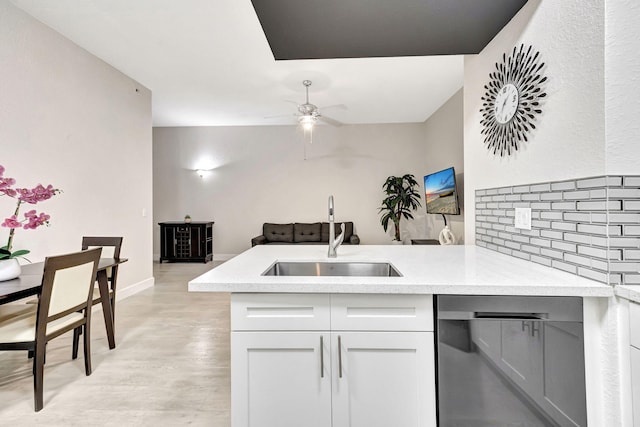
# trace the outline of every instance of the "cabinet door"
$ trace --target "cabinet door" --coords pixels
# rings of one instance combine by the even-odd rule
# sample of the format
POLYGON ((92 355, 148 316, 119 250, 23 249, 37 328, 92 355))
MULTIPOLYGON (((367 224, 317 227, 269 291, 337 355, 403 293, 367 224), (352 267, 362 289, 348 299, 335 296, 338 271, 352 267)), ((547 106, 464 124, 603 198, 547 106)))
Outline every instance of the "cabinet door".
POLYGON ((633 347, 630 348, 631 368, 632 398, 633 420, 634 427, 640 425, 640 349, 633 347))
POLYGON ((331 427, 330 338, 329 333, 311 332, 231 332, 231 379, 232 427, 331 427))
POLYGON ((387 427, 391 426, 414 427, 431 427, 436 425, 435 400, 434 340, 432 332, 332 332, 333 427, 387 427))
POLYGON ((586 411, 586 403, 584 352, 583 327, 582 323, 572 322, 546 322, 544 326, 544 366, 543 377, 544 383, 541 390, 542 398, 539 405, 562 427, 587 426, 586 411))
POLYGON ((501 321, 497 320, 475 320, 470 323, 470 329, 471 339, 474 344, 495 363, 498 364, 500 359, 501 351, 501 321))
POLYGON ((532 398, 540 394, 542 387, 543 358, 542 356, 541 321, 514 320, 512 321, 501 321, 502 334, 500 363, 502 368, 515 383, 532 398))

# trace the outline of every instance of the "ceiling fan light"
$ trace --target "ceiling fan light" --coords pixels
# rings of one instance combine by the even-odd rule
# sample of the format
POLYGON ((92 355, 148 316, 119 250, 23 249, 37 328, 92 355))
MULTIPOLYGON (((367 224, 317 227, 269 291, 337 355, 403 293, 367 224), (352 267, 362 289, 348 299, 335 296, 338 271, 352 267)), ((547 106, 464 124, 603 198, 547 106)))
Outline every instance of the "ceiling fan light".
POLYGON ((305 115, 300 117, 299 118, 299 122, 305 130, 309 131, 312 130, 317 119, 314 117, 309 115, 305 115))

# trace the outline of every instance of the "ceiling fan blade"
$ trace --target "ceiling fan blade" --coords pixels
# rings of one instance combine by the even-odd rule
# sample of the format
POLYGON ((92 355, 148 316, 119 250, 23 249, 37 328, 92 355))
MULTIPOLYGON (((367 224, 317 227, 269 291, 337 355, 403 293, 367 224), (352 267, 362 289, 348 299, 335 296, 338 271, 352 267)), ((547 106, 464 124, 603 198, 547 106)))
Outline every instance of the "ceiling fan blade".
POLYGON ((339 127, 343 125, 343 123, 337 120, 331 118, 324 115, 319 115, 318 118, 319 120, 324 122, 333 126, 339 127))
POLYGON ((344 104, 336 104, 327 106, 319 107, 318 106, 318 110, 335 109, 347 110, 348 109, 346 105, 344 104))

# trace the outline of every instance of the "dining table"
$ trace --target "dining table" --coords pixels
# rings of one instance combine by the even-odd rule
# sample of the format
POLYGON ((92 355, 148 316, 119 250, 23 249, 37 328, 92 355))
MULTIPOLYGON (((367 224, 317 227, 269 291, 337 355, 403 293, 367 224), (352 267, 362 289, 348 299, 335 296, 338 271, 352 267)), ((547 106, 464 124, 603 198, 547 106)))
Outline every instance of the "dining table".
MULTIPOLYGON (((0 282, 0 305, 21 300, 31 296, 35 296, 40 294, 44 269, 44 261, 21 265, 21 273, 19 277, 15 279, 0 282)), ((110 268, 115 267, 129 260, 126 258, 100 258, 97 269, 96 280, 98 283, 108 340, 109 348, 111 349, 115 348, 114 324, 113 313, 109 296, 108 272, 110 268)))

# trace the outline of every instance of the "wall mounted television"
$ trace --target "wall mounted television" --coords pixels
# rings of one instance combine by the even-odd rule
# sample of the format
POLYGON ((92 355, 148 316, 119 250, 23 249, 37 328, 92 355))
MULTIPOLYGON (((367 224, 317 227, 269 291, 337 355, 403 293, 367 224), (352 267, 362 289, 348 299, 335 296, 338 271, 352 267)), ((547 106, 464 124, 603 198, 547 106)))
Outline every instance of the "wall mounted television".
POLYGON ((434 214, 460 214, 454 166, 446 169, 424 176, 424 182, 426 206, 427 213, 434 214))

